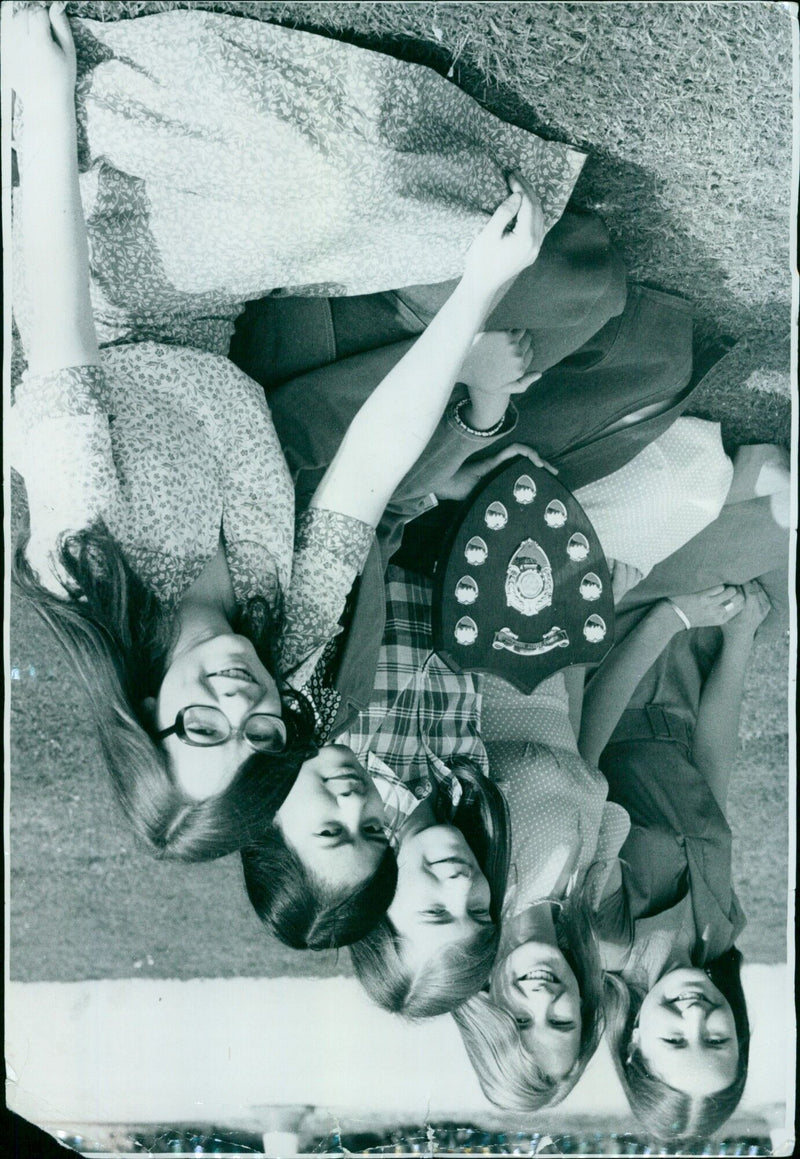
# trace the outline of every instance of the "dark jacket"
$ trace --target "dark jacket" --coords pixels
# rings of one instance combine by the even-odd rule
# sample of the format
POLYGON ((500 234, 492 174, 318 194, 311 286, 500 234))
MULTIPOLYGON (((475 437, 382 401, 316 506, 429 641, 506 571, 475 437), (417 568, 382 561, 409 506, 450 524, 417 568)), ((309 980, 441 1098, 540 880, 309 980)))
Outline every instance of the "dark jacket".
MULTIPOLYGON (((621 264, 598 217, 567 213, 548 234, 537 262, 519 278, 491 316, 487 328, 524 328, 534 330, 537 366, 551 366, 518 402, 518 418, 512 410, 504 432, 490 439, 465 434, 446 415, 419 461, 400 485, 379 527, 376 543, 360 578, 339 663, 337 686, 343 698, 335 729, 343 729, 352 715, 369 703, 384 626, 383 574, 408 522, 429 509, 439 481, 450 477, 469 457, 486 455, 516 440, 532 446, 562 469, 561 480, 573 489, 619 468, 666 428, 683 409, 687 400, 675 398, 686 388, 691 376, 691 311, 685 301, 636 287, 627 293, 621 264), (666 413, 636 426, 609 433, 608 426, 644 403, 670 402, 666 413)), ((345 429, 365 399, 415 341, 409 338, 334 361, 293 378, 268 394, 275 424, 295 481, 299 508, 308 500, 337 449, 345 429)), ((413 287, 394 295, 379 295, 348 306, 348 350, 363 316, 365 341, 378 341, 383 317, 387 339, 424 324, 427 311, 446 295, 442 287, 413 287)), ((241 367, 263 382, 274 381, 274 364, 259 359, 259 334, 268 328, 267 299, 251 308, 236 348, 241 367)), ((317 359, 336 354, 336 302, 300 308, 313 333, 297 341, 314 347, 317 359)), ((301 359, 290 338, 269 338, 271 352, 281 348, 286 366, 301 359)))

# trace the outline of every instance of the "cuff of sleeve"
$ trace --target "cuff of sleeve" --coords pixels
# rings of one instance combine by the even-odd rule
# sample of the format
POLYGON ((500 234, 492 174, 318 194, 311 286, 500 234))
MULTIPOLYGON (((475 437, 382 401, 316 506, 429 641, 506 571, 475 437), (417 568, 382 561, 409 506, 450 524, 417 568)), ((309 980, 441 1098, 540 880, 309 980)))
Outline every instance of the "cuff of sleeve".
POLYGON ((509 402, 507 409, 502 419, 493 427, 486 430, 478 430, 469 426, 463 419, 461 413, 469 402, 469 398, 463 398, 449 406, 447 417, 448 424, 460 433, 475 441, 479 445, 484 443, 488 440, 509 434, 515 429, 518 423, 518 412, 513 403, 509 402))
POLYGON ((296 518, 295 553, 311 551, 322 557, 327 554, 333 566, 338 565, 359 574, 370 551, 375 534, 374 528, 353 517, 320 508, 308 508, 296 518))

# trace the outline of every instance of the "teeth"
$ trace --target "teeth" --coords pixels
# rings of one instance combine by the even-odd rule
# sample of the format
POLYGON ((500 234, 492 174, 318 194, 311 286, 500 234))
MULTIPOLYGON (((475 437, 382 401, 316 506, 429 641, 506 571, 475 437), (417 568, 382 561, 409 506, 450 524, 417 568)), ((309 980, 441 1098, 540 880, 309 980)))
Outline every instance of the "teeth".
POLYGON ((246 669, 234 667, 225 669, 211 675, 241 679, 247 680, 252 683, 256 682, 250 673, 246 669))
POLYGON ((524 975, 520 976, 519 981, 540 981, 557 983, 558 979, 553 972, 544 968, 538 968, 528 972, 524 975))

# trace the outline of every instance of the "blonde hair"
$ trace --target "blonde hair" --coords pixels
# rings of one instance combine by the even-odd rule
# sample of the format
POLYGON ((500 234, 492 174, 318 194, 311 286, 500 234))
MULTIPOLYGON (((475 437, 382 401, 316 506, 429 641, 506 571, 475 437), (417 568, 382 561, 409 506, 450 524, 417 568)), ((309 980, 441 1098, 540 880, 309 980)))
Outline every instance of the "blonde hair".
POLYGON ((411 1019, 431 1017, 451 1012, 455 1007, 477 993, 487 980, 495 958, 499 936, 496 926, 482 926, 468 942, 454 944, 431 956, 412 970, 404 958, 403 940, 385 917, 366 937, 350 946, 350 952, 357 978, 373 1000, 384 1009, 411 1019))
POLYGON ((516 1020, 501 1004, 503 998, 502 961, 495 965, 489 994, 479 994, 452 1012, 484 1094, 496 1106, 506 1111, 532 1112, 561 1102, 577 1082, 597 1047, 603 1028, 603 978, 590 907, 582 891, 563 900, 544 899, 539 904, 557 905, 556 930, 558 944, 577 979, 581 997, 581 1032, 578 1058, 567 1076, 558 1080, 549 1075, 544 1061, 536 1057, 524 1046, 516 1020))

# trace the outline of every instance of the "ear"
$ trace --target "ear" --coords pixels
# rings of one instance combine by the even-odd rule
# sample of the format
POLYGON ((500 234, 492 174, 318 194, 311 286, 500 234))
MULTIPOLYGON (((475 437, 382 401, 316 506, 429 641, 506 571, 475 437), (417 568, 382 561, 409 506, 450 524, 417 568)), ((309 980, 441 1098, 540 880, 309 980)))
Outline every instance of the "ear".
POLYGON ((635 1052, 640 1049, 640 1030, 638 1025, 636 1025, 631 1032, 627 1061, 630 1062, 634 1053, 635 1052))
POLYGON ((153 697, 146 697, 142 702, 143 713, 153 728, 157 728, 157 721, 156 717, 157 711, 157 700, 153 697))

